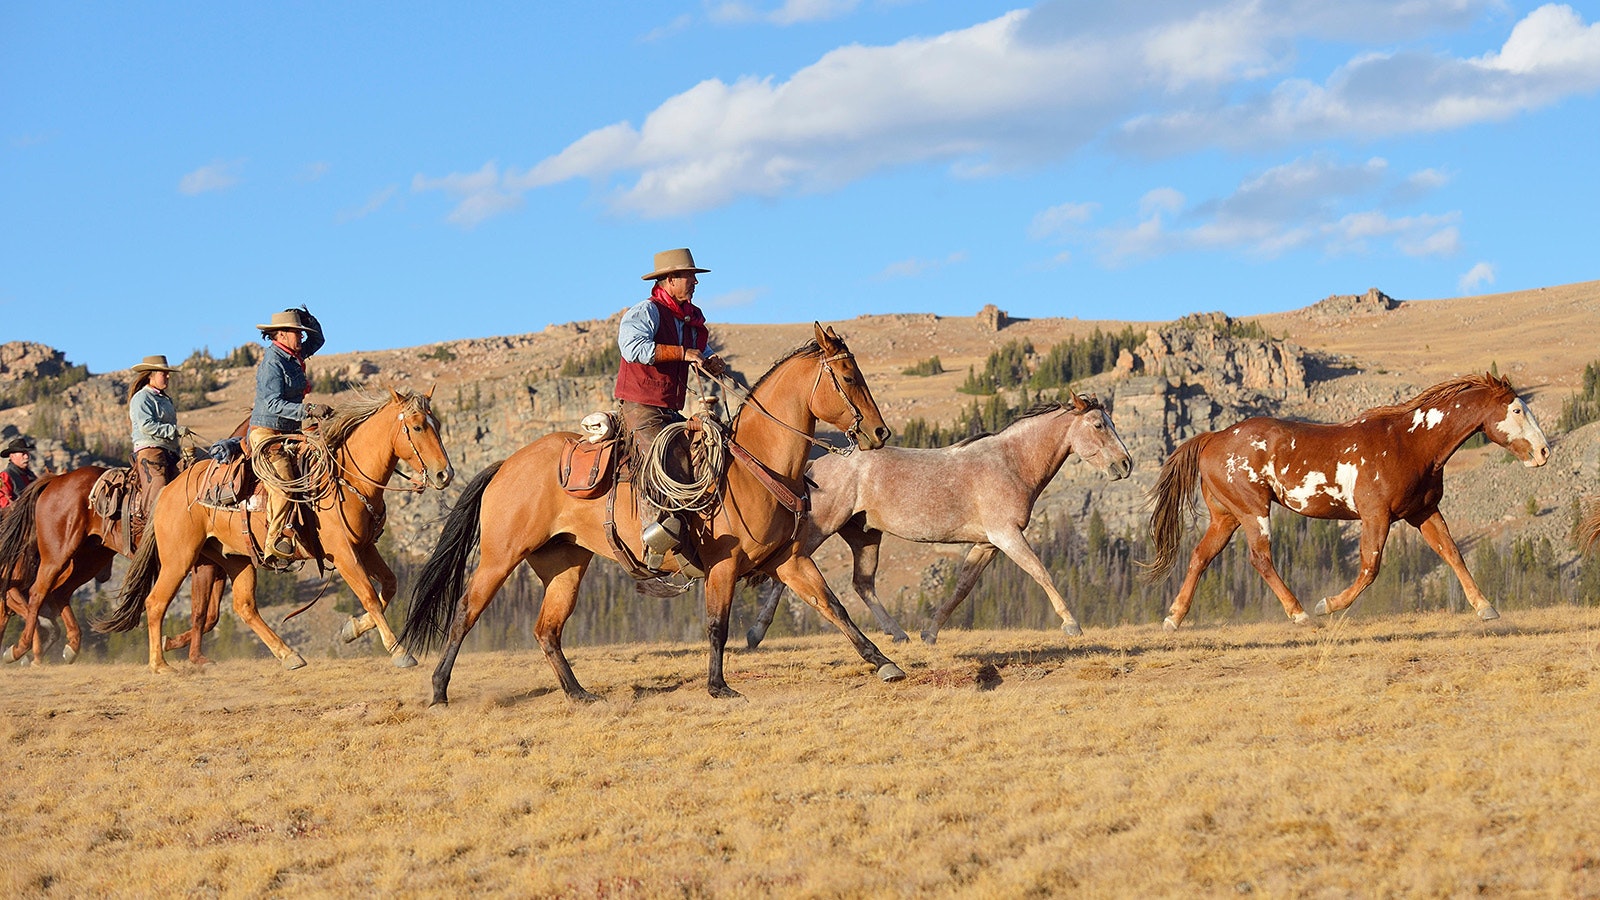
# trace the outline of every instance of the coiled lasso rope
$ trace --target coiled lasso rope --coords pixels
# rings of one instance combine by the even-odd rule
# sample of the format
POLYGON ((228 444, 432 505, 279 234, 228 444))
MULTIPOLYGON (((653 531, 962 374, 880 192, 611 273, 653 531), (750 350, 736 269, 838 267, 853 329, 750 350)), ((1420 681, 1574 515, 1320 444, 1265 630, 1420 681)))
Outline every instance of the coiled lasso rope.
POLYGON ((646 498, 664 512, 701 512, 715 507, 720 501, 728 457, 729 434, 726 425, 708 413, 687 422, 675 423, 665 426, 655 439, 643 464, 640 479, 646 498), (693 481, 679 482, 667 472, 666 461, 673 441, 680 438, 688 442, 687 432, 696 428, 702 433, 701 449, 703 457, 693 481))
POLYGON ((253 471, 262 483, 288 497, 292 502, 310 505, 328 495, 334 488, 333 455, 322 438, 314 434, 286 433, 269 437, 252 446, 251 463, 253 471), (299 460, 300 476, 287 480, 275 471, 267 457, 268 448, 281 444, 283 452, 299 460))

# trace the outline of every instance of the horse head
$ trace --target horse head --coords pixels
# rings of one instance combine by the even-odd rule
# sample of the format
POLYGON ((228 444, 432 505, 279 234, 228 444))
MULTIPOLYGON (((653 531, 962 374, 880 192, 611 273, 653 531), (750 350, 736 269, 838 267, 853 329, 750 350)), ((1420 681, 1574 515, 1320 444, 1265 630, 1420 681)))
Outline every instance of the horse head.
POLYGON ((1482 429, 1487 438, 1507 449, 1528 467, 1539 467, 1547 462, 1550 454, 1548 442, 1532 412, 1521 398, 1517 396, 1507 380, 1486 373, 1484 377, 1489 386, 1500 390, 1491 392, 1495 399, 1486 405, 1482 429))
POLYGON ((429 486, 442 491, 453 480, 454 470, 439 433, 440 423, 431 411, 432 386, 426 394, 408 392, 404 395, 391 388, 391 404, 398 408, 397 417, 399 424, 393 435, 393 450, 395 458, 418 468, 429 486))
POLYGON ((878 449, 886 444, 892 433, 884 421, 852 353, 831 327, 825 329, 818 323, 814 323, 815 339, 821 349, 819 373, 810 398, 811 411, 818 418, 842 430, 862 449, 878 449), (825 380, 834 390, 823 389, 825 380))
POLYGON ((1069 432, 1072 449, 1083 459, 1110 476, 1112 480, 1119 480, 1131 474, 1132 466, 1131 456, 1116 430, 1109 410, 1094 395, 1074 394, 1070 409, 1076 420, 1069 432))

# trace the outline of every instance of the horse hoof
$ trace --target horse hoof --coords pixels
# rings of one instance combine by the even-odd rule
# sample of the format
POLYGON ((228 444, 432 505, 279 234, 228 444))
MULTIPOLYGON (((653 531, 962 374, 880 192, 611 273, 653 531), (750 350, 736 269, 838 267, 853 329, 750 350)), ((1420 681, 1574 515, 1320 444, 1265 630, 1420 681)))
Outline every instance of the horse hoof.
POLYGON ((346 644, 351 643, 358 639, 359 635, 356 629, 356 620, 352 617, 345 622, 338 635, 339 640, 346 644))
POLYGON ((19 654, 15 652, 15 647, 6 649, 3 653, 0 653, 0 662, 7 664, 17 663, 25 654, 19 654))
MULTIPOLYGON (((1329 615, 1328 600, 1325 598, 1321 600, 1314 606, 1313 611, 1316 615, 1321 616, 1329 615)), ((1303 613, 1299 615, 1304 615, 1303 613)))
POLYGON ((74 663, 78 655, 78 651, 70 646, 64 648, 62 656, 65 663, 69 664, 74 663))
MULTIPOLYGON (((1302 610, 1291 617, 1294 624, 1299 625, 1308 625, 1312 624, 1311 616, 1302 610)), ((1328 614, 1324 611, 1318 613, 1322 615, 1328 614)))
POLYGON ((900 633, 892 636, 892 643, 898 644, 903 643, 908 643, 910 639, 909 636, 904 633, 900 633))
POLYGON ((165 664, 154 666, 150 666, 153 675, 162 676, 167 676, 172 674, 172 669, 165 664))
POLYGON ((887 683, 891 683, 900 681, 906 678, 905 672, 892 662, 884 664, 878 668, 877 673, 878 677, 883 681, 887 683))
POLYGON ((1063 623, 1062 630, 1066 636, 1073 637, 1081 636, 1083 632, 1081 626, 1075 622, 1063 623))
POLYGON ((1163 620, 1163 627, 1165 631, 1171 632, 1175 632, 1179 629, 1179 624, 1173 617, 1169 616, 1163 620))
POLYGON ((747 634, 747 649, 753 650, 758 648, 765 634, 759 634, 752 628, 747 634))
POLYGON ((281 661, 282 665, 285 670, 293 671, 306 666, 306 662, 301 655, 296 652, 291 650, 281 661))
POLYGON ((923 642, 928 645, 935 645, 937 640, 937 632, 927 631, 920 632, 920 636, 923 642))
POLYGON ((392 656, 392 663, 397 668, 408 668, 415 667, 418 663, 415 657, 405 650, 400 650, 392 656))
POLYGON ((1500 618, 1499 614, 1492 605, 1486 606, 1478 612, 1479 619, 1483 621, 1491 621, 1500 618))
POLYGON ((710 687, 709 692, 712 697, 719 699, 740 699, 743 695, 739 692, 724 684, 724 685, 710 687))

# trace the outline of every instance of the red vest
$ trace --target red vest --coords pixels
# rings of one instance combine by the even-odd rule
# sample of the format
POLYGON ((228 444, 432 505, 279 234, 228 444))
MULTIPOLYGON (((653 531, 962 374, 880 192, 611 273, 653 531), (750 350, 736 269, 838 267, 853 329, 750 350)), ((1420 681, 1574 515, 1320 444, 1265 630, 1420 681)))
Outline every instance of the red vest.
MULTIPOLYGON (((681 410, 685 404, 689 364, 686 360, 680 360, 649 364, 636 363, 622 359, 613 395, 618 399, 631 401, 655 407, 681 410)), ((680 341, 678 334, 678 321, 671 312, 658 304, 659 319, 654 338, 655 343, 684 346, 704 351, 707 339, 707 330, 688 323, 684 324, 684 340, 680 341)))

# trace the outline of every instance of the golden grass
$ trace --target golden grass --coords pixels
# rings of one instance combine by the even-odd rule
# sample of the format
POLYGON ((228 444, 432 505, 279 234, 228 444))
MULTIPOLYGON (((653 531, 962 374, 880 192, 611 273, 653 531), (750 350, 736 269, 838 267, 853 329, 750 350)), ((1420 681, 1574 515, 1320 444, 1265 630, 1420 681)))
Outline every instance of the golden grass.
POLYGON ((945 631, 938 646, 889 649, 911 677, 897 685, 880 684, 838 635, 783 640, 729 657, 729 679, 748 699, 718 702, 705 695, 702 647, 638 644, 574 650, 578 676, 609 702, 584 708, 566 702, 538 651, 464 655, 457 664, 450 708, 426 708, 430 669, 392 671, 382 659, 324 660, 291 674, 268 662, 229 662, 160 679, 131 664, 1 671, 0 888, 16 896, 434 895, 693 896, 1563 896, 1600 895, 1600 742, 1593 722, 1600 661, 1600 610, 1569 608, 1517 611, 1495 624, 1450 614, 1348 620, 1310 632, 1279 624, 1186 629, 1173 637, 1151 626, 1098 630, 1071 641, 1052 633, 945 631))

